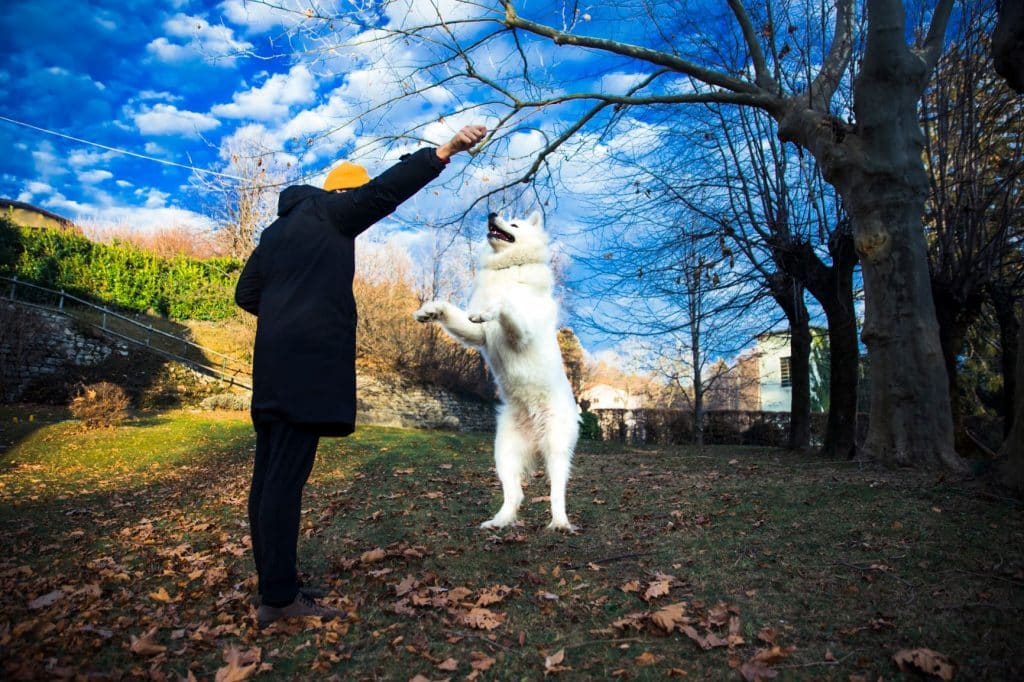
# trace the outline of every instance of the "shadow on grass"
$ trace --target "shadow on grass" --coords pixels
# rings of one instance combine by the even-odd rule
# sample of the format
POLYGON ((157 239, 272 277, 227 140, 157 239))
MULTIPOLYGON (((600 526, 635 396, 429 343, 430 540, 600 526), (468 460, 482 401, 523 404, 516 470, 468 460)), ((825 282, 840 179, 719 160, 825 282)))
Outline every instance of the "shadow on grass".
MULTIPOLYGON (((497 510, 501 493, 492 470, 491 436, 362 428, 350 439, 324 439, 304 500, 300 566, 331 592, 328 601, 356 615, 352 625, 254 631, 245 510, 251 440, 208 445, 206 458, 143 469, 106 488, 55 489, 31 468, 20 473, 26 485, 15 495, 10 474, 2 482, 0 635, 8 634, 6 673, 13 676, 26 665, 88 673, 122 671, 213 678, 230 646, 260 653, 278 679, 406 679, 480 675, 480 679, 541 679, 547 658, 562 650, 566 679, 654 679, 686 672, 692 680, 736 680, 736 667, 762 649, 780 646, 774 666, 784 679, 901 679, 890 658, 900 648, 929 647, 956 659, 963 679, 1017 679, 1023 671, 1016 655, 1024 606, 1024 525, 1020 508, 926 476, 891 473, 760 449, 622 449, 582 444, 570 488, 569 513, 582 530, 576 535, 547 532, 548 492, 543 476, 529 477, 519 526, 495 532, 477 528, 497 510), (667 629, 653 616, 674 605, 709 649, 705 651, 678 623, 667 629), (157 650, 131 646, 147 635, 157 650), (61 591, 50 606, 33 601, 61 591)), ((196 424, 196 443, 210 425, 196 424)))

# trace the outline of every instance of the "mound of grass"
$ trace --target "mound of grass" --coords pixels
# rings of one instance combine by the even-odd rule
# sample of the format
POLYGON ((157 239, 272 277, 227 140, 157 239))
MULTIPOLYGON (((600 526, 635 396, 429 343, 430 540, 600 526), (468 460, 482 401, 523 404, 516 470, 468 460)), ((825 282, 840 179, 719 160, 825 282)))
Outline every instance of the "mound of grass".
POLYGON ((530 477, 520 526, 497 532, 478 530, 500 505, 500 489, 491 471, 491 436, 363 427, 350 439, 324 439, 304 502, 300 556, 307 579, 331 590, 327 601, 353 614, 351 623, 301 623, 256 631, 250 602, 253 586, 245 511, 253 432, 243 416, 180 412, 86 435, 54 417, 5 452, 0 473, 0 639, 5 677, 47 677, 99 673, 127 677, 264 675, 269 679, 531 679, 661 679, 734 680, 777 672, 782 680, 902 679, 892 655, 926 647, 951 658, 959 668, 958 679, 1017 680, 1024 672, 1018 653, 1024 597, 1024 520, 1019 504, 928 476, 885 472, 751 448, 629 449, 598 443, 583 445, 570 487, 569 512, 581 531, 573 536, 543 531, 549 514, 543 477, 530 477))

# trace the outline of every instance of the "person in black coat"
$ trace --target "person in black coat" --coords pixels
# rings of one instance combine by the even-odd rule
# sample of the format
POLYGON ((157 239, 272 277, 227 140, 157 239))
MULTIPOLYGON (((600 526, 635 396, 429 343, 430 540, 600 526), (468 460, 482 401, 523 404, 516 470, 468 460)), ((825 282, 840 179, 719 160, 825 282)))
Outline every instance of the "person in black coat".
POLYGON ((234 295, 238 305, 258 318, 253 363, 252 419, 256 433, 256 452, 248 507, 253 553, 259 579, 257 621, 262 626, 279 619, 309 615, 333 618, 341 613, 316 603, 314 589, 300 589, 295 565, 302 491, 310 473, 320 436, 345 436, 353 432, 356 419, 355 341, 357 314, 352 288, 355 238, 395 209, 440 174, 451 155, 471 148, 487 134, 483 126, 466 126, 442 147, 419 149, 371 181, 363 168, 345 162, 329 174, 323 189, 305 185, 287 187, 280 195, 277 219, 262 232, 259 243, 242 270, 234 295))

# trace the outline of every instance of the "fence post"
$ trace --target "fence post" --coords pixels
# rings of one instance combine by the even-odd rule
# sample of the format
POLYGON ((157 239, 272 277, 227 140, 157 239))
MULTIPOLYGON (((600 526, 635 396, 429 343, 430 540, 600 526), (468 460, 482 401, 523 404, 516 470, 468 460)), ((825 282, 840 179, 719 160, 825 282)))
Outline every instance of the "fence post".
POLYGON ((64 298, 65 292, 62 288, 60 291, 60 297, 58 307, 59 310, 63 310, 64 306, 64 298))
POLYGON ((18 279, 16 274, 12 278, 10 292, 9 297, 11 301, 15 301, 15 289, 18 279))
POLYGON ((105 331, 107 328, 107 310, 106 306, 102 306, 102 315, 101 328, 105 331))
POLYGON ((147 347, 151 345, 151 336, 153 329, 153 327, 151 323, 148 327, 146 342, 147 347))

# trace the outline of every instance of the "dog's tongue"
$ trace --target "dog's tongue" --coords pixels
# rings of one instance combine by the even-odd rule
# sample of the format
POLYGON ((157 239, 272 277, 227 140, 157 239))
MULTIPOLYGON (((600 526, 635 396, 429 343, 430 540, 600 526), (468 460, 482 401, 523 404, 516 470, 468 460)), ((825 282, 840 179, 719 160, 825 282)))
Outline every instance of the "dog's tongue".
POLYGON ((514 238, 509 234, 505 232, 499 228, 495 226, 491 226, 488 233, 488 237, 499 239, 508 242, 514 242, 514 238))

